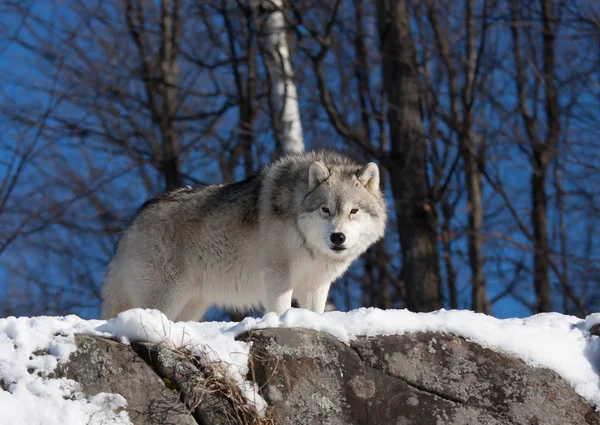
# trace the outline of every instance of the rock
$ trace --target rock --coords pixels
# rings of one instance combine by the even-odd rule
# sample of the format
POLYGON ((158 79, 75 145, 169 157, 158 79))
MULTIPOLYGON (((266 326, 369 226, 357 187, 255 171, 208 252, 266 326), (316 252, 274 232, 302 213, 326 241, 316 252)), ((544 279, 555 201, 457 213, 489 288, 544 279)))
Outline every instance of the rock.
POLYGON ((102 392, 121 394, 127 401, 127 411, 132 422, 136 425, 195 425, 196 422, 184 404, 180 402, 178 393, 167 388, 162 380, 145 361, 136 354, 130 347, 111 340, 77 334, 75 340, 78 347, 77 351, 71 355, 67 363, 59 365, 55 371, 56 377, 64 377, 77 381, 81 386, 83 392, 88 396, 92 396, 102 392))
POLYGON ((349 347, 330 335, 314 331, 294 329, 268 329, 244 334, 240 337, 253 343, 251 351, 253 375, 264 392, 264 398, 273 406, 277 423, 302 425, 315 424, 347 425, 360 424, 448 424, 531 425, 600 424, 600 415, 565 382, 555 373, 546 369, 529 367, 519 359, 497 353, 461 338, 444 334, 422 333, 357 339, 349 347))
MULTIPOLYGON (((347 377, 351 377, 350 371, 361 367, 360 359, 352 349, 325 333, 294 329, 269 329, 245 334, 240 338, 252 342, 251 355, 251 368, 258 384, 264 391, 263 395, 269 404, 274 407, 276 423, 301 425, 311 424, 348 425, 354 423, 355 412, 349 409, 350 387, 347 377)), ((381 382, 374 382, 375 387, 381 382)))
POLYGON ((201 369, 197 360, 189 354, 172 350, 165 346, 146 343, 134 343, 129 346, 107 339, 76 334, 77 351, 71 355, 68 362, 58 366, 54 373, 55 377, 64 377, 77 381, 85 395, 90 397, 102 392, 121 394, 127 401, 127 411, 132 422, 137 425, 247 425, 258 424, 255 410, 250 410, 235 382, 228 377, 218 377, 210 376, 201 369))
POLYGON ((426 333, 360 338, 348 345, 325 333, 300 329, 267 329, 248 332, 238 337, 252 343, 249 379, 257 382, 274 415, 260 420, 248 407, 234 383, 201 367, 199 361, 189 354, 158 345, 135 343, 129 346, 108 339, 76 335, 77 350, 66 363, 58 366, 55 375, 72 379, 80 383, 83 392, 90 397, 102 392, 121 394, 129 402, 126 409, 134 424, 189 425, 251 424, 304 425, 394 425, 464 424, 509 425, 600 425, 600 415, 553 371, 528 366, 520 360, 485 348, 461 338, 446 334, 426 333))

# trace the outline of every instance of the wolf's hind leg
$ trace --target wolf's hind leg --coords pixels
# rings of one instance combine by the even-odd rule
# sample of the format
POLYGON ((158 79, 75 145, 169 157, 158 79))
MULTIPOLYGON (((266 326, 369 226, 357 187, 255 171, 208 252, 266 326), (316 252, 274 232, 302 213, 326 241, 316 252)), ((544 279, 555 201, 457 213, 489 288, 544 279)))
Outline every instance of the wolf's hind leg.
POLYGON ((145 302, 141 303, 140 307, 159 310, 171 321, 175 321, 186 305, 188 292, 182 290, 179 284, 171 282, 151 289, 153 290, 144 294, 145 302))
POLYGON ((102 320, 108 320, 114 317, 118 314, 133 307, 130 297, 122 287, 113 282, 109 282, 104 284, 102 291, 101 314, 100 316, 102 320))
POLYGON ((193 297, 188 300, 183 309, 176 317, 176 321, 201 321, 206 311, 206 305, 200 297, 193 297))

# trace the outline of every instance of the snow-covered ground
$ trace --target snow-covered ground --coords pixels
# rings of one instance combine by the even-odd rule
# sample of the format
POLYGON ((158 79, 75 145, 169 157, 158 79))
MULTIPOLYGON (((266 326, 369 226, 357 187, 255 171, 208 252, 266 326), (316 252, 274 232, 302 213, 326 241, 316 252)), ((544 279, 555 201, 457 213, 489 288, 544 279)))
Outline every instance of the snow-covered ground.
POLYGON ((346 343, 359 336, 389 335, 423 331, 445 332, 461 336, 489 348, 516 356, 533 366, 547 367, 557 372, 581 395, 593 405, 600 407, 600 370, 593 367, 600 365, 600 337, 590 335, 591 326, 600 322, 600 313, 592 314, 584 320, 555 313, 540 314, 524 319, 499 319, 467 311, 443 310, 432 313, 414 313, 404 310, 385 310, 361 308, 347 313, 333 312, 318 314, 302 309, 292 309, 280 317, 272 313, 258 319, 248 318, 239 323, 209 322, 172 323, 158 311, 137 309, 128 311, 109 321, 83 320, 76 316, 56 317, 10 318, 0 319, 0 377, 6 391, 0 390, 0 422, 13 425, 38 424, 52 425, 89 424, 130 424, 126 411, 115 412, 127 403, 120 395, 103 393, 87 398, 78 391, 78 384, 70 380, 47 378, 58 363, 67 361, 70 354, 75 351, 74 334, 80 333, 114 338, 124 343, 133 341, 163 342, 177 346, 185 346, 209 361, 217 359, 228 364, 227 373, 234 377, 249 399, 260 409, 264 404, 253 385, 245 380, 249 348, 248 344, 235 340, 236 336, 247 330, 277 327, 298 327, 314 329, 329 333, 346 343), (49 354, 39 354, 40 349, 49 354))

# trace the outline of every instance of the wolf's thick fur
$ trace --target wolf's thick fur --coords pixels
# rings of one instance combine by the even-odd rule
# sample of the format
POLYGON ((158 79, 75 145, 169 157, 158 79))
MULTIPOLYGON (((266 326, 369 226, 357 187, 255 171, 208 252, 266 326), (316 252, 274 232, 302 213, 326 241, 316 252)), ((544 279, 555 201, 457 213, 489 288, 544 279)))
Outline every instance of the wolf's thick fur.
POLYGON ((200 320, 208 307, 215 305, 244 309, 262 305, 267 312, 273 311, 280 315, 291 306, 292 296, 297 299, 301 307, 323 313, 331 283, 345 272, 351 263, 371 245, 383 236, 386 222, 386 205, 379 187, 379 169, 373 162, 362 166, 342 154, 331 152, 309 152, 284 156, 254 176, 238 183, 176 190, 147 202, 119 241, 115 255, 108 266, 102 290, 102 318, 109 318, 127 309, 138 307, 160 309, 169 319, 179 321, 200 320))

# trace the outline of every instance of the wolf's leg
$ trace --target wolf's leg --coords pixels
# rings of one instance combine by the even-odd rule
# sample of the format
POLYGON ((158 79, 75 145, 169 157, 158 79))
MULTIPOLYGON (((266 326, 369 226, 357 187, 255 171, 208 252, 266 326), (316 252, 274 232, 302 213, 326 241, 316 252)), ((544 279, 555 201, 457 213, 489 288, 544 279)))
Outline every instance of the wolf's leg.
POLYGON ((265 302, 265 313, 271 312, 275 312, 277 315, 281 315, 291 307, 292 297, 292 289, 290 288, 283 292, 274 292, 267 295, 265 302))
POLYGON ((265 310, 263 313, 274 312, 278 315, 281 315, 291 307, 292 299, 292 288, 289 282, 288 274, 275 269, 270 269, 265 272, 265 285, 264 289, 263 302, 265 310))
POLYGON ((121 269, 118 266, 118 262, 113 259, 109 264, 103 282, 101 289, 102 300, 101 305, 101 319, 106 320, 113 318, 118 314, 126 310, 133 308, 133 303, 125 285, 127 279, 119 273, 121 269))
MULTIPOLYGON (((183 309, 188 298, 188 293, 180 290, 180 285, 171 282, 169 283, 149 288, 150 290, 145 293, 145 302, 141 303, 140 307, 160 310, 170 321, 175 321, 178 316, 183 309)), ((150 285, 146 285, 147 289, 150 285)))
POLYGON ((294 294, 297 298, 301 308, 305 308, 318 313, 322 313, 324 312, 331 283, 329 281, 328 283, 324 283, 317 286, 304 286, 297 289, 294 294))
POLYGON ((194 297, 188 300, 183 309, 176 317, 176 321, 201 321, 206 311, 206 307, 204 303, 200 297, 194 297))
POLYGON ((106 320, 113 318, 119 313, 129 309, 133 307, 130 299, 123 289, 117 286, 114 283, 109 285, 105 284, 102 289, 101 315, 101 319, 106 320))

